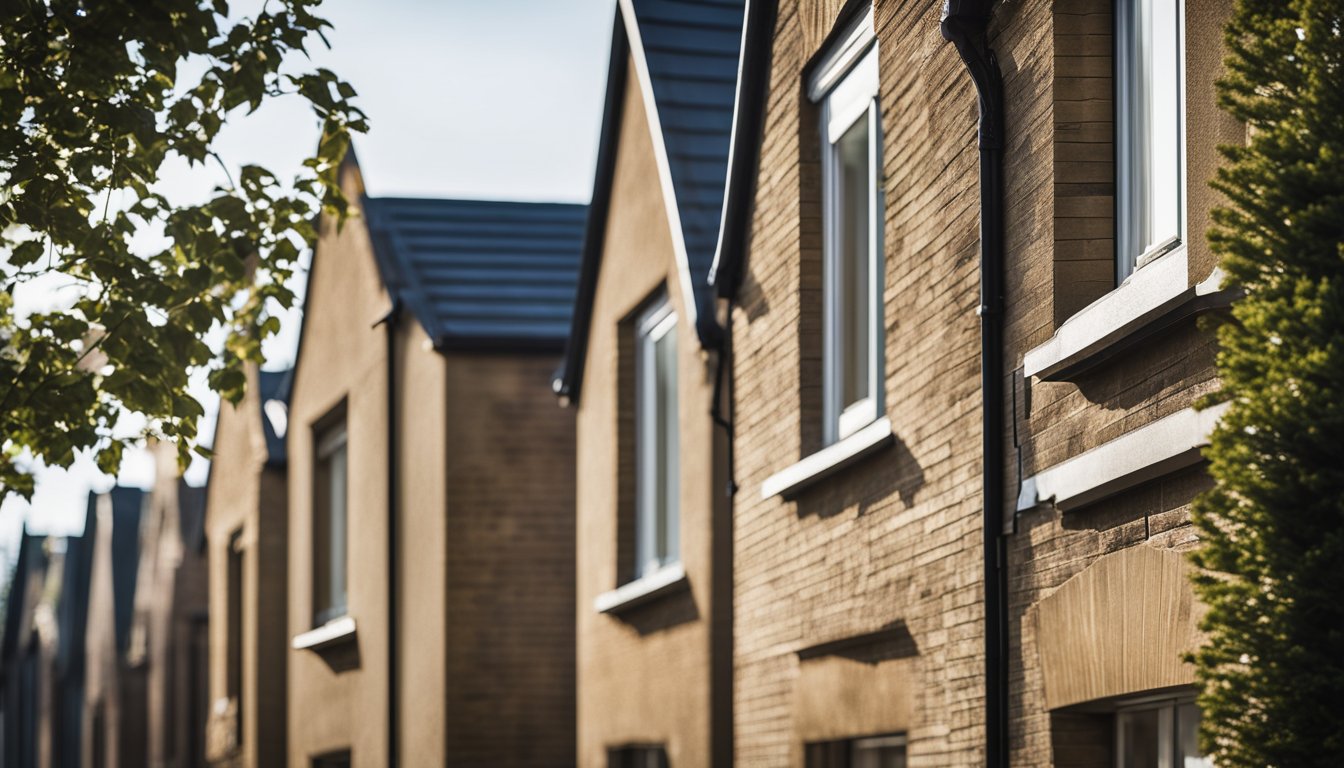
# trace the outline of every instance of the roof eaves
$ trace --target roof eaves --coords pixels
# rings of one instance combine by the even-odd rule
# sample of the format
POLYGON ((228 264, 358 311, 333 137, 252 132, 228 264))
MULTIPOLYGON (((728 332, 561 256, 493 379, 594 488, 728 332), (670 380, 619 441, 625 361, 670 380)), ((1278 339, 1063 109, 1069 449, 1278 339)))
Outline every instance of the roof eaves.
POLYGON ((720 298, 734 299, 740 286, 750 229, 763 131, 778 0, 747 0, 741 57, 739 64, 726 185, 718 240, 708 280, 720 298))
POLYGON ((704 348, 717 348, 722 338, 722 330, 715 319, 709 290, 698 290, 690 271, 688 252, 665 139, 652 81, 632 0, 618 0, 618 12, 623 22, 644 104, 674 247, 685 305, 704 348))
POLYGON ((566 342, 564 358, 552 381, 553 390, 563 403, 577 403, 581 389, 597 281, 605 239, 628 70, 629 43, 619 8, 614 18, 609 65, 593 190, 588 210, 576 298, 571 318, 571 329, 566 342))

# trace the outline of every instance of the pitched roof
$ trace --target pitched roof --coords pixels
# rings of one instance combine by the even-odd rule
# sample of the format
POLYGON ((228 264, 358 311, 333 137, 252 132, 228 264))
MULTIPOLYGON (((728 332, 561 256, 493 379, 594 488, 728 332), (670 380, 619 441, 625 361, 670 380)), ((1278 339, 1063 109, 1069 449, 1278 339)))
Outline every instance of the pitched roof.
POLYGON ((117 486, 109 491, 112 509, 111 554, 114 606, 114 625, 118 652, 124 652, 128 645, 134 603, 135 587, 139 565, 140 539, 140 523, 144 493, 140 488, 117 486))
POLYGON ((745 0, 628 0, 622 6, 629 9, 626 24, 642 85, 651 96, 650 121, 660 133, 675 204, 671 217, 674 227, 679 221, 697 314, 713 315, 708 276, 718 239, 728 164, 739 56, 743 29, 745 0))
POLYGON ((57 610, 58 637, 57 672, 64 679, 79 679, 83 672, 93 546, 96 531, 95 496, 91 494, 83 535, 67 537, 61 595, 57 610))
POLYGON ((287 428, 287 414, 293 368, 280 371, 259 371, 259 406, 267 454, 266 466, 271 467, 284 467, 287 460, 285 435, 287 428), (278 406, 270 406, 272 402, 278 403, 278 406))
POLYGON ((205 529, 204 524, 206 497, 205 487, 189 485, 184 478, 179 478, 177 495, 179 520, 179 533, 184 547, 191 551, 200 552, 204 550, 205 540, 205 529))
POLYGON ((601 259, 625 91, 627 55, 633 60, 650 127, 687 306, 695 313, 695 327, 703 347, 716 348, 723 334, 716 321, 709 277, 719 239, 730 150, 746 0, 620 0, 613 34, 599 155, 585 240, 578 300, 564 363, 552 384, 558 395, 575 400, 581 384, 593 294, 601 259))
POLYGON ((437 349, 459 348, 559 350, 566 339, 572 312, 586 212, 584 205, 417 198, 365 198, 363 208, 383 279, 391 295, 419 320, 437 349))
MULTIPOLYGON (((7 587, 3 635, 0 639, 0 661, 6 661, 17 656, 26 638, 23 636, 29 613, 34 606, 29 604, 33 581, 42 577, 45 572, 47 558, 43 546, 46 537, 28 534, 26 524, 20 539, 19 551, 14 571, 7 587)), ((0 673, 4 668, 0 664, 0 673)), ((0 674, 0 683, 4 678, 0 674)))

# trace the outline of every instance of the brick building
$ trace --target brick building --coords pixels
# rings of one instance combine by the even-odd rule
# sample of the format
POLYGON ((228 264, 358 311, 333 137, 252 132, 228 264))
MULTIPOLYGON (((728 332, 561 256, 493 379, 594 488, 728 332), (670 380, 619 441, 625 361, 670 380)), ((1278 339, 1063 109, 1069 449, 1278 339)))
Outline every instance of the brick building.
POLYGON ((729 305, 734 428, 734 749, 741 765, 972 765, 1003 756, 1014 765, 1119 765, 1180 758, 1195 766, 1192 671, 1181 655, 1196 642, 1194 605, 1180 552, 1196 544, 1188 523, 1188 502, 1206 483, 1198 453, 1218 412, 1193 410, 1196 398, 1215 389, 1211 343, 1192 318, 1227 305, 1201 234, 1208 224, 1216 143, 1242 140, 1241 128, 1214 108, 1226 0, 1139 3, 1057 2, 939 4, 800 0, 766 5, 759 49, 748 42, 738 94, 734 154, 760 148, 756 164, 732 165, 724 216, 749 215, 749 237, 720 243, 713 279, 729 305), (1002 306, 1003 366, 987 375, 1002 382, 1004 418, 985 433, 981 380, 981 313, 996 322, 1002 306), (983 133, 986 163, 1002 152, 1002 182, 978 172, 976 86, 967 70, 976 71, 991 119, 1000 107, 1005 121, 983 133), (1002 552, 1003 612, 986 616, 985 547, 1002 552), (1002 242, 1003 296, 979 294, 981 259, 993 266, 1002 242), (1003 460, 1003 505, 982 492, 988 456, 1003 460), (1006 732, 1007 753, 986 741, 1006 732))
POLYGON ((578 762, 583 766, 731 765, 731 526, 725 436, 712 419, 722 337, 707 276, 719 230, 744 3, 646 2, 620 2, 614 30, 598 164, 573 331, 555 390, 577 413, 577 524, 578 762))
POLYGON ((142 668, 145 681, 145 711, 146 765, 156 768, 197 768, 205 765, 204 739, 207 715, 207 579, 204 531, 205 489, 187 484, 178 473, 176 445, 161 442, 153 449, 157 466, 154 488, 146 499, 140 527, 140 555, 127 660, 132 667, 142 668))
POLYGON ((210 701, 203 754, 212 765, 246 768, 283 764, 286 758, 287 565, 288 549, 287 489, 285 467, 286 402, 291 371, 269 372, 249 368, 246 395, 237 406, 222 402, 213 437, 210 473, 206 488, 205 536, 208 557, 209 653, 208 684, 210 701))
POLYGON ((573 636, 573 415, 555 408, 548 386, 569 324, 585 209, 572 205, 366 197, 353 155, 341 169, 342 184, 358 215, 339 227, 324 218, 315 248, 287 418, 289 549, 288 763, 292 765, 567 765, 573 762, 574 653, 573 636))

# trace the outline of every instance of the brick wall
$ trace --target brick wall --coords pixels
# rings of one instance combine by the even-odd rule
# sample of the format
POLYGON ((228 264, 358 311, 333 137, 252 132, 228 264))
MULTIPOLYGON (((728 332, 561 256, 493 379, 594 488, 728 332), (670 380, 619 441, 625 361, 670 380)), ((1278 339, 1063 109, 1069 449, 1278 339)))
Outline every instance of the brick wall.
POLYGON ((839 3, 783 2, 779 11, 750 254, 734 322, 738 493, 735 500, 735 747, 740 765, 801 764, 803 741, 907 731, 911 765, 969 765, 979 760, 981 729, 978 445, 977 207, 974 94, 954 51, 937 34, 938 3, 877 4, 876 17, 881 73, 885 260, 886 410, 895 430, 895 445, 805 490, 795 501, 761 498, 761 481, 820 447, 820 194, 815 107, 804 102, 802 70, 832 26, 839 3), (810 655, 817 644, 869 636, 885 627, 905 631, 909 640, 882 651, 871 645, 862 661, 845 654, 810 655), (890 691, 905 691, 911 706, 891 706, 890 691), (817 697, 825 691, 845 698, 826 707, 817 697))
POLYGON ((447 508, 447 749, 453 765, 548 766, 574 765, 574 412, 557 407, 548 382, 559 361, 557 357, 470 356, 453 354, 446 361, 448 399, 447 508))

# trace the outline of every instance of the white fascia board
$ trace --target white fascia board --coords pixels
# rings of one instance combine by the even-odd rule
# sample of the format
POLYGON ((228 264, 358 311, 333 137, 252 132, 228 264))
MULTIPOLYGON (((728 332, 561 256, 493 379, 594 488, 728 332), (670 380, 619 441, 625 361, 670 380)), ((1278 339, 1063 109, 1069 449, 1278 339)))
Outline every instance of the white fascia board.
POLYGON ((766 478, 761 487, 761 499, 768 499, 776 495, 791 498, 808 486, 852 464, 860 459, 890 443, 894 438, 890 418, 884 416, 867 426, 788 467, 766 478))
POLYGON ((356 622, 351 616, 344 616, 329 621, 321 626, 295 636, 292 640, 292 648, 296 650, 320 650, 343 641, 353 639, 356 633, 356 622))
POLYGON ((1046 469, 1023 481, 1017 504, 1017 512, 1026 511, 1051 500, 1061 510, 1068 511, 1184 468, 1198 464, 1203 459, 1201 449, 1208 444, 1210 435, 1230 404, 1224 403, 1204 410, 1189 408, 1174 413, 1046 469))
POLYGON ((616 589, 598 595, 594 602, 594 609, 600 613, 617 613, 653 600, 661 596, 688 586, 688 580, 683 566, 679 562, 664 567, 653 573, 626 584, 616 589))
POLYGON ((652 86, 651 78, 644 52, 638 24, 631 0, 618 0, 645 107, 646 120, 649 127, 661 184, 668 222, 671 232, 686 312, 690 327, 697 328, 697 307, 683 230, 671 175, 670 165, 652 86))
POLYGON ((1135 332, 1185 301, 1218 292, 1223 278, 1221 270, 1215 269, 1207 279, 1193 286, 1188 285, 1188 250, 1183 246, 1138 269, 1117 288, 1081 310, 1065 321, 1049 340, 1026 353, 1023 360, 1023 376, 1047 376, 1064 369, 1135 332))

